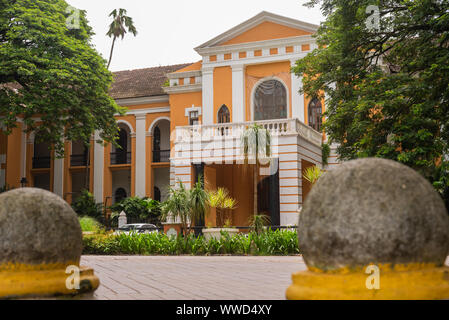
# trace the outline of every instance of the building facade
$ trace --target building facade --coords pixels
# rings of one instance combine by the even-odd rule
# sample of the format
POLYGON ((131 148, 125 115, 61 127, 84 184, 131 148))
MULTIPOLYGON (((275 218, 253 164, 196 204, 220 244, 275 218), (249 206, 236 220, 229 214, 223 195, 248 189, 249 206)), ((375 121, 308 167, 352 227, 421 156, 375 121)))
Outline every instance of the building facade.
MULTIPOLYGON (((120 132, 118 141, 122 148, 94 143, 98 133, 93 136, 91 149, 86 151, 82 143, 67 141, 65 159, 55 159, 45 143, 36 144, 33 134, 24 134, 19 118, 18 126, 9 137, 0 133, 0 186, 19 187, 24 184, 50 190, 70 202, 86 187, 92 191, 97 201, 109 205, 127 196, 145 196, 162 201, 168 197, 168 188, 182 182, 189 189, 200 175, 204 177, 205 187, 210 190, 225 186, 238 203, 232 215, 232 225, 245 226, 253 212, 256 198, 258 212, 269 214, 273 225, 297 224, 297 213, 311 186, 302 176, 306 167, 322 165, 321 143, 325 138, 321 132, 322 114, 325 109, 324 101, 309 98, 299 93, 303 80, 290 72, 292 65, 317 47, 312 35, 317 31, 317 26, 266 12, 263 12, 194 49, 202 58, 195 63, 117 72, 110 94, 118 104, 128 108, 126 115, 116 117, 120 132), (271 155, 259 167, 256 176, 250 154, 242 151, 242 135, 255 123, 268 130, 271 137, 271 155)), ((215 211, 202 223, 216 225, 215 211)), ((329 168, 337 164, 336 155, 332 152, 329 161, 329 168)))

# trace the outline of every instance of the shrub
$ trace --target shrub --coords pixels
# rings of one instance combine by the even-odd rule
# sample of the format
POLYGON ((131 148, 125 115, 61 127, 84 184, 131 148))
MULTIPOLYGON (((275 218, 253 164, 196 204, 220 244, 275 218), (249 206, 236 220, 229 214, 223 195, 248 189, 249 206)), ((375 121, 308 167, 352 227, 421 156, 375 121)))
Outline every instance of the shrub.
POLYGON ((91 217, 97 220, 103 220, 103 213, 102 209, 103 207, 101 203, 96 203, 93 195, 87 190, 82 190, 81 195, 72 203, 72 207, 77 214, 82 217, 85 216, 91 217))
POLYGON ((100 233, 102 230, 102 226, 98 221, 91 217, 85 216, 83 217, 79 217, 79 221, 83 232, 91 232, 100 233))
POLYGON ((126 214, 127 218, 130 218, 134 220, 143 220, 148 219, 152 220, 152 223, 159 224, 160 222, 160 216, 161 214, 160 203, 157 201, 149 198, 131 197, 123 200, 111 206, 110 208, 113 212, 112 217, 111 215, 113 225, 117 225, 119 215, 123 210, 126 214))
POLYGON ((165 234, 161 233, 157 233, 143 234, 135 233, 115 235, 111 234, 93 235, 83 237, 84 247, 83 254, 113 255, 118 254, 159 255, 179 255, 183 254, 192 255, 211 255, 222 254, 245 255, 288 255, 299 254, 298 240, 296 231, 284 230, 274 230, 269 229, 259 234, 252 232, 248 234, 238 234, 232 237, 224 231, 220 240, 213 238, 208 241, 202 236, 195 236, 191 234, 186 237, 169 237, 165 234))

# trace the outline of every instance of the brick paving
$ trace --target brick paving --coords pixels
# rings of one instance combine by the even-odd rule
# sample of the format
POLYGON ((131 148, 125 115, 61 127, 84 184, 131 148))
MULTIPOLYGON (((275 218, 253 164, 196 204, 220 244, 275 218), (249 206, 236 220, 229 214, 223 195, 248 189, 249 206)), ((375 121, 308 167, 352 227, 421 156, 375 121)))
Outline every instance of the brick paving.
POLYGON ((81 264, 94 268, 96 274, 100 279, 100 286, 94 294, 93 299, 110 300, 142 300, 243 300, 247 299, 264 300, 285 300, 285 291, 291 283, 291 273, 306 269, 303 259, 299 256, 278 257, 228 256, 197 257, 187 256, 82 256, 81 264))

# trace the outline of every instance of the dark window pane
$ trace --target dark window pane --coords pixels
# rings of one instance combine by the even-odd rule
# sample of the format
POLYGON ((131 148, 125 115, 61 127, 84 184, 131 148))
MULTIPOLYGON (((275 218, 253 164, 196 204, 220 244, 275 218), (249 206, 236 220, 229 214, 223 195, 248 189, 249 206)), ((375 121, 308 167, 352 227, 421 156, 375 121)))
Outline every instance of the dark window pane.
POLYGON ((308 119, 309 125, 317 131, 321 131, 322 121, 322 107, 321 103, 318 99, 314 98, 309 104, 308 109, 308 119))
POLYGON ((255 93, 254 102, 254 120, 259 121, 259 120, 282 119, 287 118, 287 97, 286 90, 284 86, 280 81, 274 80, 269 80, 260 84, 257 88, 255 93))

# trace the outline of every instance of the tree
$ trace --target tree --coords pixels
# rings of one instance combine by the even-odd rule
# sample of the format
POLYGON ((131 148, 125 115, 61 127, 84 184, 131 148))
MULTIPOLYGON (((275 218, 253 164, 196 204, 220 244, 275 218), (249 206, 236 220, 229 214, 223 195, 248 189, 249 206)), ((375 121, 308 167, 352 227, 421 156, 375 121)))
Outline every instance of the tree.
POLYGON ((417 170, 433 183, 442 194, 448 194, 449 182, 447 171, 448 152, 449 86, 449 2, 439 0, 384 0, 380 1, 364 0, 353 1, 333 0, 312 0, 307 5, 312 6, 319 4, 326 19, 321 25, 316 36, 318 47, 310 54, 297 62, 293 70, 299 76, 304 76, 303 92, 312 97, 326 98, 327 112, 324 128, 331 141, 338 143, 337 153, 342 161, 362 157, 378 157, 396 160, 417 170))
POLYGON ((127 32, 131 32, 135 36, 137 35, 137 31, 133 23, 132 17, 126 16, 127 11, 121 8, 117 11, 116 9, 111 12, 109 16, 113 17, 113 21, 110 25, 109 30, 106 35, 113 38, 110 55, 107 67, 109 68, 112 58, 116 39, 121 36, 122 40, 127 32))
POLYGON ((241 137, 241 141, 245 158, 246 163, 255 161, 253 168, 254 185, 253 187, 254 191, 253 202, 254 211, 254 215, 258 215, 258 193, 257 195, 258 177, 259 163, 261 159, 267 158, 271 156, 271 136, 268 130, 257 124, 248 127, 243 133, 241 137))
POLYGON ((107 93, 112 81, 112 74, 106 69, 106 62, 93 47, 91 43, 92 31, 88 24, 85 12, 75 10, 62 0, 38 0, 34 1, 20 0, 0 0, 0 76, 0 123, 6 127, 5 134, 10 134, 12 129, 17 127, 17 118, 22 117, 26 132, 36 131, 36 136, 41 140, 52 144, 58 156, 63 156, 64 148, 64 139, 71 141, 89 141, 94 130, 99 130, 101 139, 112 143, 118 131, 114 115, 123 111, 107 93))

